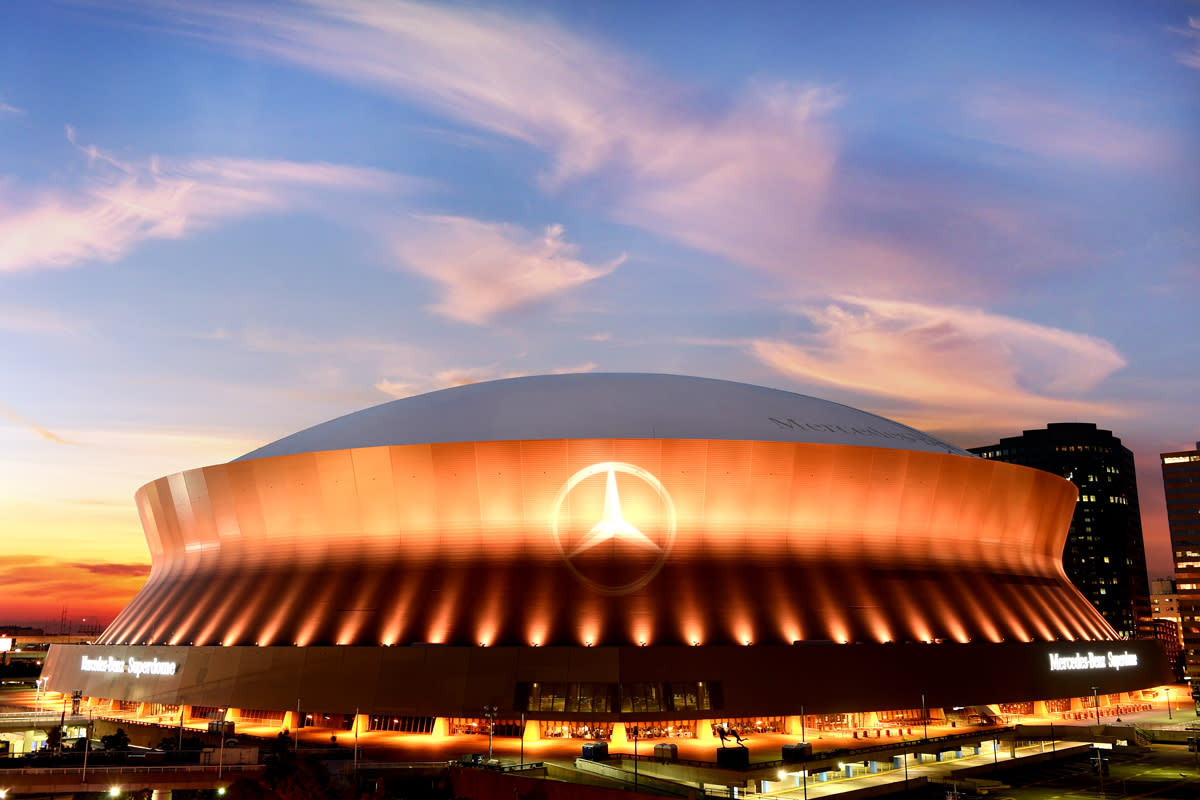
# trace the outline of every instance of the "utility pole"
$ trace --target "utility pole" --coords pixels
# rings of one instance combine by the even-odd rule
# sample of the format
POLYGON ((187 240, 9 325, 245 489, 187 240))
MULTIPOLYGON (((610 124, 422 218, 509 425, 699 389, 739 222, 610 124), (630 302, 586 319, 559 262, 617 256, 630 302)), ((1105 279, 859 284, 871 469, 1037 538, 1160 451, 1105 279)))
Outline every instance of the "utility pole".
POLYGON ((489 749, 488 758, 490 762, 493 758, 493 745, 494 723, 498 711, 498 707, 494 705, 486 705, 483 707, 484 715, 488 720, 489 749))
POLYGON ((925 694, 921 693, 922 720, 923 726, 923 738, 927 740, 928 738, 928 732, 927 727, 928 717, 925 694))
POLYGON ((635 725, 630 727, 634 744, 634 792, 638 792, 638 749, 639 727, 635 725))
POLYGON ((81 783, 86 785, 86 777, 88 757, 90 749, 90 736, 93 719, 89 718, 88 726, 85 728, 84 747, 84 755, 82 772, 81 777, 81 783))
POLYGON ((1099 705, 1098 696, 1098 686, 1092 686, 1093 693, 1094 697, 1094 702, 1095 712, 1097 724, 1099 727, 1101 725, 1099 705))

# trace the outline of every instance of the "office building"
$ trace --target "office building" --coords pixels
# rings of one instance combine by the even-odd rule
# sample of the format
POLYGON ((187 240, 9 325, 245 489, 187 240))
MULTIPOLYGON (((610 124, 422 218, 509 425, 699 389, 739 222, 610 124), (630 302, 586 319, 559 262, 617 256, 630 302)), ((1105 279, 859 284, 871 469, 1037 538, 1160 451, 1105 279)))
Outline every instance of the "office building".
POLYGON ((1169 529, 1175 568, 1176 589, 1178 593, 1178 607, 1182 630, 1186 676, 1191 679, 1194 691, 1200 689, 1200 441, 1195 450, 1160 454, 1169 529))
POLYGON ((1079 493, 1061 559, 1070 580, 1122 637, 1152 637, 1148 584, 1133 454, 1110 432, 1089 423, 1052 423, 1044 429, 1026 431, 1020 436, 1003 438, 998 444, 969 449, 985 459, 1023 465, 1053 473, 1073 482, 1079 493))

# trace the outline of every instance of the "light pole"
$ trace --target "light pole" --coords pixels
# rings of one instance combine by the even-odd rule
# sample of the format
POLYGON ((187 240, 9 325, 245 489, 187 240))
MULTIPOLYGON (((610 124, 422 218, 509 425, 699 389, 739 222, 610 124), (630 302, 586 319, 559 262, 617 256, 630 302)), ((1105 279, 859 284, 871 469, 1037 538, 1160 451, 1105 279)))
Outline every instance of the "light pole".
POLYGON ((1099 707, 1098 694, 1098 686, 1092 686, 1093 693, 1094 697, 1094 703, 1097 725, 1100 726, 1101 724, 1099 707))
POLYGON ((635 725, 630 727, 630 730, 634 745, 634 792, 637 792, 638 782, 638 749, 639 727, 635 725))
POLYGON ((928 738, 927 724, 928 718, 925 694, 923 692, 921 696, 923 731, 923 737, 926 741, 928 738))
POLYGON ((1166 690, 1166 694, 1168 717, 1169 721, 1173 720, 1171 705, 1171 696, 1170 687, 1169 684, 1166 690))
POLYGON ((494 705, 485 705, 483 708, 484 712, 484 716, 488 719, 489 723, 488 729, 489 739, 489 753, 488 758, 490 762, 493 758, 493 743, 494 723, 498 711, 498 707, 494 705))
MULTIPOLYGON (((806 736, 805 706, 802 702, 801 707, 801 734, 803 743, 807 741, 806 736)), ((806 763, 806 767, 803 772, 803 796, 804 800, 807 800, 807 779, 809 770, 806 763)))
POLYGON ((86 785, 86 777, 88 756, 90 749, 90 736, 92 720, 90 718, 88 725, 85 730, 84 745, 84 753, 83 766, 81 776, 81 783, 86 785))
POLYGON ((353 766, 356 790, 357 792, 357 775, 358 753, 359 719, 359 708, 356 707, 353 725, 354 737, 354 749, 353 766))

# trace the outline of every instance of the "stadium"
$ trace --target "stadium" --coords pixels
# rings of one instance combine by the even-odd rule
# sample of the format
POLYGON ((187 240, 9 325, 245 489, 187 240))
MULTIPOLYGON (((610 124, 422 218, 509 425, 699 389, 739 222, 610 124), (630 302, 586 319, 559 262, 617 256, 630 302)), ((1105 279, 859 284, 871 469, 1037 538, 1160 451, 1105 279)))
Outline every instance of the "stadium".
POLYGON ((44 672, 50 689, 150 719, 218 719, 294 728, 305 725, 452 735, 477 730, 486 716, 512 735, 622 740, 630 722, 647 732, 708 738, 717 723, 799 734, 801 727, 978 715, 1006 707, 1057 712, 1136 701, 1138 691, 1170 681, 1165 659, 1156 642, 1121 640, 1064 575, 1061 556, 1076 497, 1073 484, 1049 473, 982 458, 894 421, 813 397, 727 381, 656 374, 574 374, 519 378, 462 386, 386 403, 309 428, 229 462, 160 477, 135 493, 153 565, 147 584, 93 645, 53 646, 44 672))

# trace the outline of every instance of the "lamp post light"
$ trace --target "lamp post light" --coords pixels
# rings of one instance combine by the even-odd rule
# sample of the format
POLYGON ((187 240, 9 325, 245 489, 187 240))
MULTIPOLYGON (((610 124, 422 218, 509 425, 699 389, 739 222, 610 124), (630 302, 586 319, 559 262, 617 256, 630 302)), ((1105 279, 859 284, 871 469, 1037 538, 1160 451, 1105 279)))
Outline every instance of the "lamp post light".
POLYGON ((498 711, 498 707, 494 705, 486 705, 483 707, 484 715, 489 721, 488 729, 489 741, 489 751, 488 756, 490 762, 493 758, 493 743, 494 723, 498 711))
POLYGON ((1173 720, 1171 704, 1171 694, 1170 687, 1169 684, 1166 690, 1166 694, 1168 717, 1169 721, 1173 720))
POLYGON ((1094 697, 1094 705, 1096 718, 1098 727, 1101 723, 1099 706, 1098 695, 1098 686, 1092 686, 1093 693, 1094 697))
POLYGON ((927 727, 928 717, 925 694, 923 692, 921 695, 923 732, 923 737, 926 741, 928 738, 928 732, 927 727))
POLYGON ((634 745, 634 786, 633 791, 638 792, 638 749, 639 729, 638 725, 630 726, 630 730, 634 745))
POLYGON ((81 776, 81 783, 86 785, 87 779, 86 780, 88 756, 90 751, 90 738, 92 721, 90 718, 88 725, 85 729, 85 734, 83 743, 84 749, 84 754, 82 771, 81 776))

